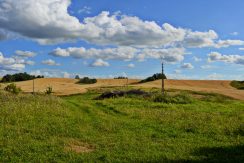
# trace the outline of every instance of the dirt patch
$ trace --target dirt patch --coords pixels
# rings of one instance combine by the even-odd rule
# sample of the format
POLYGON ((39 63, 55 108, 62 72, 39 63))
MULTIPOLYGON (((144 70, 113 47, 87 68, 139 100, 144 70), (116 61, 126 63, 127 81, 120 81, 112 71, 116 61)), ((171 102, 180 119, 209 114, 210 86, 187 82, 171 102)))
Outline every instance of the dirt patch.
POLYGON ((73 139, 71 140, 67 143, 67 144, 64 149, 67 152, 74 152, 78 154, 85 153, 90 153, 94 151, 95 149, 95 147, 94 146, 87 143, 78 141, 78 140, 73 139))

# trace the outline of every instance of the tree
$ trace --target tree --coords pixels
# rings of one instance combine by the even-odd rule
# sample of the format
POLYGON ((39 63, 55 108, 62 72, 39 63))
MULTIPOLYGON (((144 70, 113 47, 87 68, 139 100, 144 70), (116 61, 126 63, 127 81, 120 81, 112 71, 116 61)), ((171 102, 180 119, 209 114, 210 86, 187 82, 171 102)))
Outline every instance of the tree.
POLYGON ((166 75, 161 73, 157 73, 153 75, 152 76, 140 81, 140 83, 143 83, 157 80, 162 79, 167 79, 166 75))
POLYGON ((80 80, 78 83, 85 84, 93 84, 97 82, 97 80, 95 79, 91 79, 87 77, 85 77, 81 79, 80 80))
POLYGON ((76 74, 75 79, 80 79, 79 75, 77 75, 76 74))
POLYGON ((21 81, 32 80, 38 78, 44 78, 44 76, 37 75, 39 76, 30 75, 25 72, 26 73, 19 73, 11 75, 9 74, 5 75, 2 79, 1 82, 16 82, 21 81))

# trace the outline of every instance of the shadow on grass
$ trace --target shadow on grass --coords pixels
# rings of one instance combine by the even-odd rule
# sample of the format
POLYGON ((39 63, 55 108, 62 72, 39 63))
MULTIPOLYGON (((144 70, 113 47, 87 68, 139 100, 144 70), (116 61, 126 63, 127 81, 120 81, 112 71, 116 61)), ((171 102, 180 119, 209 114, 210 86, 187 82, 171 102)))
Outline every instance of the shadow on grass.
POLYGON ((198 159, 195 160, 167 160, 166 158, 165 162, 186 162, 207 163, 211 162, 220 163, 243 163, 244 161, 244 145, 240 145, 236 146, 220 147, 216 147, 210 148, 206 147, 200 148, 193 152, 192 155, 198 159))

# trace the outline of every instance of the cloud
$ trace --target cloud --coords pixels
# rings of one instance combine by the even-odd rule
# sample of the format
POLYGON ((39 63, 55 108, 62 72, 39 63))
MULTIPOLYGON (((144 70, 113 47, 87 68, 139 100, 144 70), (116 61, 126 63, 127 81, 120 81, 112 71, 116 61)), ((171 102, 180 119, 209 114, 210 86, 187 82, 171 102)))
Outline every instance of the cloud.
POLYGON ((32 75, 36 75, 34 76, 43 75, 46 77, 51 78, 55 77, 66 78, 73 78, 74 76, 74 74, 71 74, 65 71, 57 70, 43 69, 39 69, 41 70, 34 70, 29 73, 32 75))
POLYGON ((231 63, 244 65, 244 56, 238 55, 222 55, 221 53, 215 52, 210 52, 212 53, 208 54, 208 61, 212 62, 217 61, 228 63, 231 63))
POLYGON ((203 60, 202 59, 195 56, 194 55, 193 59, 195 62, 199 62, 203 60))
POLYGON ((26 61, 26 63, 25 61, 26 65, 35 65, 35 62, 33 61, 26 61))
POLYGON ((176 69, 175 71, 174 69, 174 73, 177 74, 181 74, 181 70, 176 69))
POLYGON ((42 65, 43 64, 51 66, 60 66, 60 64, 55 62, 54 60, 50 59, 42 61, 42 65))
POLYGON ((127 47, 110 48, 100 49, 90 48, 92 49, 87 49, 83 47, 78 48, 74 47, 69 47, 71 48, 64 49, 58 48, 49 53, 49 54, 53 56, 66 57, 80 58, 87 59, 92 59, 96 58, 106 60, 110 59, 125 60, 130 60, 135 57, 134 56, 137 51, 135 48, 127 47))
POLYGON ((90 66, 95 67, 107 67, 111 65, 109 63, 104 61, 101 59, 97 59, 97 60, 90 65, 90 66))
POLYGON ((142 61, 148 58, 157 59, 162 59, 163 61, 164 62, 169 63, 173 63, 181 61, 184 59, 185 51, 185 49, 183 48, 169 48, 167 49, 144 49, 140 51, 138 56, 136 58, 140 61, 142 61))
POLYGON ((126 66, 129 68, 134 68, 136 66, 132 63, 131 63, 126 66))
POLYGON ((244 48, 239 48, 239 50, 244 51, 244 48))
POLYGON ((195 67, 190 63, 183 63, 181 66, 182 69, 193 69, 195 67))
POLYGON ((32 57, 36 56, 36 53, 34 52, 29 51, 25 51, 17 50, 16 52, 15 50, 15 54, 18 56, 23 57, 32 57))
POLYGON ((226 47, 233 46, 237 46, 244 45, 244 41, 240 40, 220 40, 216 43, 215 47, 217 48, 226 47))
POLYGON ((94 17, 86 18, 84 19, 84 23, 86 31, 90 33, 94 33, 94 35, 89 37, 85 36, 88 41, 96 44, 105 45, 111 44, 119 46, 163 46, 172 43, 176 41, 180 41, 184 38, 185 30, 181 28, 176 28, 171 25, 166 23, 162 25, 162 27, 157 24, 153 21, 144 21, 137 17, 133 17, 125 15, 120 16, 114 15, 110 15, 110 12, 105 11, 100 14, 94 17))
POLYGON ((84 13, 87 14, 91 14, 91 7, 85 6, 77 12, 80 14, 84 13))
POLYGON ((109 48, 101 49, 94 49, 96 48, 87 49, 83 47, 78 48, 72 47, 65 49, 58 48, 49 53, 50 55, 58 57, 68 57, 70 56, 74 58, 92 59, 99 58, 97 59, 110 60, 121 60, 128 61, 134 59, 141 61, 150 58, 154 59, 158 59, 162 58, 164 62, 170 63, 174 63, 180 61, 184 59, 185 52, 185 48, 178 48, 158 49, 140 49, 128 47, 109 48))
POLYGON ((207 47, 211 47, 215 45, 214 40, 218 38, 218 36, 216 32, 212 30, 207 31, 209 32, 194 32, 188 31, 188 33, 186 35, 184 41, 183 39, 184 46, 192 48, 198 48, 207 47))
POLYGON ((216 80, 223 79, 224 76, 220 74, 214 73, 213 73, 209 75, 208 74, 207 79, 212 80, 216 80))
MULTIPOLYGON (((180 45, 186 48, 219 47, 226 47, 230 45, 239 45, 244 43, 239 40, 224 40, 218 41, 218 36, 215 31, 211 30, 205 32, 195 31, 178 27, 165 23, 163 25, 159 25, 154 21, 143 20, 135 16, 122 15, 117 13, 111 14, 107 11, 102 12, 96 16, 84 18, 82 21, 68 13, 68 8, 71 4, 71 0, 43 0, 39 1, 31 0, 0 0, 0 29, 15 33, 21 36, 36 40, 37 41, 42 44, 51 44, 75 40, 83 40, 92 44, 141 47, 160 47, 180 45)), ((85 11, 90 8, 85 7, 85 11)))
POLYGON ((210 65, 203 65, 202 64, 201 69, 211 69, 216 68, 214 66, 210 65))
POLYGON ((24 60, 18 60, 14 58, 5 58, 3 54, 0 51, 0 68, 1 70, 10 71, 20 71, 24 69, 26 64, 24 60))
POLYGON ((237 32, 233 32, 229 34, 235 36, 236 36, 240 34, 237 32))
POLYGON ((9 31, 14 32, 26 37, 39 40, 40 42, 44 41, 48 39, 55 41, 59 40, 60 41, 73 38, 77 38, 81 33, 82 25, 77 18, 69 15, 67 8, 71 4, 71 0, 43 0, 39 1, 31 0, 0 0, 0 28, 5 29, 9 31))
POLYGON ((0 42, 1 40, 5 40, 9 37, 8 36, 5 30, 4 30, 0 28, 0 42))

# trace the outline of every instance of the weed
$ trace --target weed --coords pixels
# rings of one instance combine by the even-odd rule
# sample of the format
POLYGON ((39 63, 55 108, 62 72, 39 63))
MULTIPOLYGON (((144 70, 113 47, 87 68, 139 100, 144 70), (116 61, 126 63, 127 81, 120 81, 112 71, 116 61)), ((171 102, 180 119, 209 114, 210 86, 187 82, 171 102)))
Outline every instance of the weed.
POLYGON ((8 85, 3 89, 6 91, 14 94, 18 94, 22 91, 20 87, 19 89, 14 83, 12 83, 8 85))
POLYGON ((153 96, 152 100, 155 102, 161 102, 169 104, 169 103, 176 104, 188 104, 193 102, 194 101, 192 97, 189 95, 185 93, 182 93, 174 95, 170 95, 166 93, 164 95, 160 94, 157 94, 153 96))
POLYGON ((45 92, 45 94, 49 95, 53 93, 53 90, 51 86, 48 86, 45 92))

